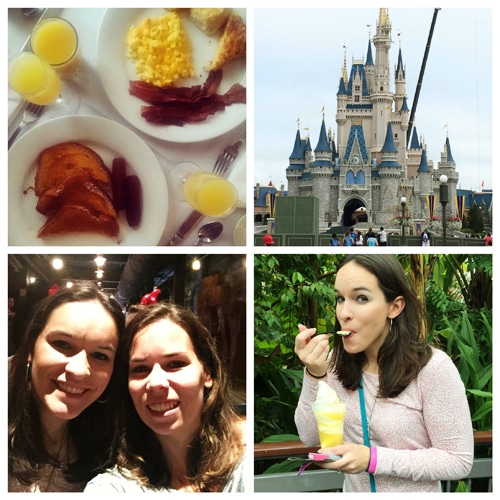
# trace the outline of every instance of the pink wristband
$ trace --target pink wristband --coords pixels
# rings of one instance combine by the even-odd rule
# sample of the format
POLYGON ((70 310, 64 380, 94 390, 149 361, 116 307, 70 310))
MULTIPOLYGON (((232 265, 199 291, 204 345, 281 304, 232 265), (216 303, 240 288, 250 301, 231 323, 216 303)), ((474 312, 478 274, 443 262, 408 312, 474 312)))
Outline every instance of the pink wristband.
POLYGON ((370 450, 370 460, 367 472, 371 474, 374 474, 377 464, 377 448, 375 447, 371 447, 370 450))

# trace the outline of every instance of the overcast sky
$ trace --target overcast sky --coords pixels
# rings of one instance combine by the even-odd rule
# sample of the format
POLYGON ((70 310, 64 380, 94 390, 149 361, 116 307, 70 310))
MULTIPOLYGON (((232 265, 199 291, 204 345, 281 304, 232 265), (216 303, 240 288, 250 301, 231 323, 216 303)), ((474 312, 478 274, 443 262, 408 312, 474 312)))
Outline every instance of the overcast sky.
MULTIPOLYGON (((317 145, 324 107, 326 125, 336 134, 336 94, 343 64, 345 46, 349 75, 353 59, 366 59, 369 35, 375 35, 379 9, 375 8, 331 9, 255 9, 255 98, 255 160, 254 181, 266 185, 271 181, 277 186, 286 182, 286 170, 293 147, 299 117, 302 137, 309 133, 313 150, 317 145)), ((492 188, 492 10, 442 8, 438 14, 415 117, 416 130, 427 145, 427 156, 437 166, 448 133, 452 152, 460 177, 459 188, 480 190, 484 180, 484 188, 492 188)), ((406 89, 410 110, 413 104, 417 84, 434 12, 434 8, 389 8, 389 14, 392 24, 393 47, 390 52, 391 89, 394 93, 394 72, 400 44, 406 71, 406 89)), ((375 60, 375 48, 372 43, 372 53, 375 60)))

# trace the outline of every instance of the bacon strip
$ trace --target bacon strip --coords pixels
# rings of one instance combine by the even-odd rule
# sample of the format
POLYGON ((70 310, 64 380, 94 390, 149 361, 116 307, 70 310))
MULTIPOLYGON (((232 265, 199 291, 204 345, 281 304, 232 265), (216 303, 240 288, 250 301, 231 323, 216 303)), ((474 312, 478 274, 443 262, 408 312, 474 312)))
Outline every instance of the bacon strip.
POLYGON ((239 84, 235 84, 223 95, 215 94, 222 79, 222 70, 210 71, 205 84, 191 87, 175 87, 161 88, 142 81, 132 81, 129 88, 130 94, 140 98, 151 105, 141 107, 141 116, 149 122, 166 125, 182 126, 187 123, 197 123, 222 110, 227 106, 237 103, 246 103, 246 88, 239 84))
POLYGON ((222 80, 222 70, 219 70, 210 72, 204 84, 191 87, 158 87, 150 83, 142 81, 131 81, 129 87, 129 93, 148 103, 153 104, 167 103, 172 101, 183 102, 196 102, 196 101, 214 94, 217 90, 222 80))
POLYGON ((172 102, 146 106, 141 107, 141 116, 149 122, 167 125, 174 125, 181 126, 187 123, 194 123, 204 121, 208 116, 212 115, 230 105, 236 103, 246 103, 246 89, 239 84, 235 84, 223 95, 213 94, 212 96, 200 99, 194 103, 182 102, 172 102))

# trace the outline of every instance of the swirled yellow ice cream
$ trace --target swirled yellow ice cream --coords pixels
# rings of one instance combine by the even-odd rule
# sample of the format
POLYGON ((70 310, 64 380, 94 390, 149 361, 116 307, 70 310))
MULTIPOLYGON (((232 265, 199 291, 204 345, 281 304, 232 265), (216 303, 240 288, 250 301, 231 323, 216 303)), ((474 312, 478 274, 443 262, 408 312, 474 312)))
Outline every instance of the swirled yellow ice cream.
POLYGON ((327 448, 343 444, 343 430, 344 418, 346 410, 346 404, 340 401, 334 389, 330 387, 325 381, 318 381, 318 390, 315 402, 312 403, 312 409, 318 425, 318 430, 321 448, 327 448))

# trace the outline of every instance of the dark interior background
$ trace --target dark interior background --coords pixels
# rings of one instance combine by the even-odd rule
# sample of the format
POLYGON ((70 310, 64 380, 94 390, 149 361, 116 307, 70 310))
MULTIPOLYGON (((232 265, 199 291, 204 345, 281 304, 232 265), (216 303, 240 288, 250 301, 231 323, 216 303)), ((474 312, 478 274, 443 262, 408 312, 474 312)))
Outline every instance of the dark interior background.
POLYGON ((16 339, 22 334, 16 326, 21 316, 25 317, 30 307, 47 294, 50 287, 54 285, 62 287, 68 283, 89 280, 99 283, 101 289, 116 299, 125 311, 129 305, 139 303, 142 296, 158 287, 161 291, 159 300, 176 302, 194 311, 209 329, 217 340, 220 352, 230 374, 236 404, 245 412, 246 360, 246 254, 226 255, 100 254, 107 259, 102 267, 104 274, 100 280, 96 276, 97 265, 94 260, 98 254, 9 254, 8 259, 9 340, 9 356, 15 353, 16 339), (59 270, 53 269, 52 260, 56 257, 62 259, 63 267, 59 270), (200 270, 193 270, 192 264, 195 259, 200 261, 200 270))

